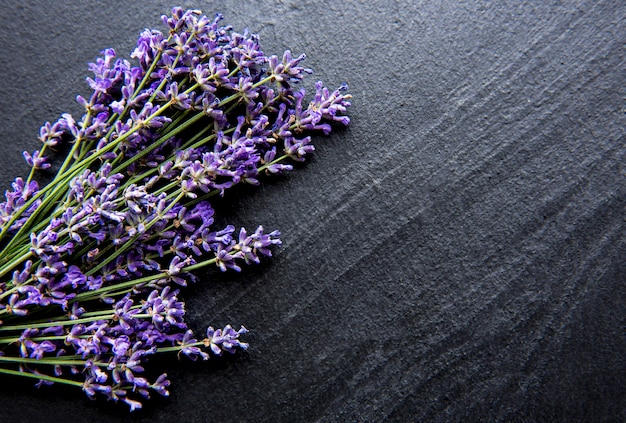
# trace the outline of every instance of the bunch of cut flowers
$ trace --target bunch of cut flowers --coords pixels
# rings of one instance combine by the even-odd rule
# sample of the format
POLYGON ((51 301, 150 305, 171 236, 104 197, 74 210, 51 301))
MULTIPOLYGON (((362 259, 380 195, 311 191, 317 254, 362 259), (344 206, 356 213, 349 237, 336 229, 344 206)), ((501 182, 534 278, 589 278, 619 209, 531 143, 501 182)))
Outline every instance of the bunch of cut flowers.
POLYGON ((108 49, 89 67, 94 76, 86 79, 93 93, 87 98, 76 97, 85 112, 78 120, 67 114, 40 129, 41 148, 23 154, 32 171, 26 178, 16 177, 0 206, 0 373, 34 379, 38 385, 63 384, 79 387, 90 398, 102 397, 124 402, 134 411, 152 394, 168 395, 169 379, 165 373, 151 380, 144 368, 151 356, 166 354, 195 360, 247 348, 244 327, 207 328, 205 337, 197 337, 185 323, 185 306, 178 291, 197 278, 193 271, 209 266, 239 271, 242 265, 257 263, 280 243, 278 231, 266 232, 262 226, 250 231, 230 225, 216 228, 213 201, 238 184, 258 185, 260 177, 292 171, 292 161, 301 161, 314 149, 310 133, 329 134, 334 127, 350 123, 345 113, 350 103, 344 87, 331 91, 318 82, 315 93, 307 103, 304 90, 294 88, 311 71, 301 66, 305 55, 266 56, 261 50, 258 36, 222 25, 220 14, 211 20, 198 11, 173 8, 171 15, 161 17, 168 31, 144 30, 130 58, 134 64, 108 49), (41 187, 35 179, 39 171, 50 173, 49 182, 41 187), (48 153, 67 152, 53 167, 48 153))

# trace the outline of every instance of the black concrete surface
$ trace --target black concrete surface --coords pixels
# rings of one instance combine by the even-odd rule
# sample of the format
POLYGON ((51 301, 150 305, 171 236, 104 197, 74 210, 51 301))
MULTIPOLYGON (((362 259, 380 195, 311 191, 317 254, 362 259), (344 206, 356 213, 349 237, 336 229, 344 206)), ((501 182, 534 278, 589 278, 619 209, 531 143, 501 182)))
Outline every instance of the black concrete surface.
MULTIPOLYGON (((0 379, 0 421, 116 422, 419 422, 423 421, 608 422, 626 420, 626 184, 625 161, 626 5, 619 1, 294 1, 182 1, 182 6, 223 13, 227 23, 259 33, 266 53, 305 52, 317 78, 334 87, 347 81, 354 96, 351 127, 319 141, 316 155, 298 171, 228 201, 222 207, 233 224, 281 229, 284 243, 269 263, 237 275, 201 274, 206 281, 187 293, 190 324, 199 329, 209 324, 245 324, 249 329, 250 352, 206 365, 155 361, 172 376, 171 398, 154 400, 143 411, 129 416, 123 405, 88 401, 82 393, 60 388, 35 389, 31 383, 4 377, 0 379)), ((38 126, 64 112, 80 112, 72 98, 85 91, 86 66, 103 48, 114 47, 122 55, 129 54, 141 29, 159 26, 159 16, 175 5, 164 1, 144 2, 119 1, 1 2, 0 185, 4 190, 15 176, 26 173, 20 152, 36 148, 38 126)))

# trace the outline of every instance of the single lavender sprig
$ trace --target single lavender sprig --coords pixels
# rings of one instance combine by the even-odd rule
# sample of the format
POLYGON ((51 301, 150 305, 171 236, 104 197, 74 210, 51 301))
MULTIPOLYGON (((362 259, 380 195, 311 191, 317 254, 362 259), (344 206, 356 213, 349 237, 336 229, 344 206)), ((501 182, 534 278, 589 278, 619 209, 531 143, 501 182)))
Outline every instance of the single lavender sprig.
POLYGON ((239 338, 247 329, 207 329, 207 337, 199 342, 186 325, 184 303, 178 300, 178 288, 196 279, 193 272, 207 266, 240 271, 242 264, 258 263, 280 242, 278 230, 267 233, 260 225, 253 233, 232 227, 214 228, 214 211, 210 202, 240 184, 258 185, 261 177, 293 170, 290 161, 301 161, 314 150, 312 133, 330 134, 334 125, 348 125, 349 119, 345 114, 350 98, 343 87, 331 92, 318 81, 314 99, 305 107, 305 91, 293 89, 311 71, 300 65, 306 55, 265 56, 255 34, 234 32, 230 26, 220 26, 221 14, 211 20, 199 12, 174 8, 171 15, 161 17, 169 32, 144 30, 131 57, 139 63, 134 66, 109 48, 89 67, 94 76, 86 79, 93 92, 88 98, 76 97, 86 113, 78 120, 66 113, 53 123, 46 123, 38 134, 43 147, 23 156, 32 169, 26 180, 17 177, 0 208, 0 373, 36 378, 39 385, 61 383, 81 387, 90 399, 100 395, 138 409, 151 392, 167 395, 170 382, 164 374, 151 383, 142 376, 145 363, 153 354, 174 352, 195 359, 248 348, 239 338), (71 146, 63 163, 55 170, 44 155, 63 143, 71 146), (33 178, 40 169, 57 171, 51 183, 41 187, 33 178))

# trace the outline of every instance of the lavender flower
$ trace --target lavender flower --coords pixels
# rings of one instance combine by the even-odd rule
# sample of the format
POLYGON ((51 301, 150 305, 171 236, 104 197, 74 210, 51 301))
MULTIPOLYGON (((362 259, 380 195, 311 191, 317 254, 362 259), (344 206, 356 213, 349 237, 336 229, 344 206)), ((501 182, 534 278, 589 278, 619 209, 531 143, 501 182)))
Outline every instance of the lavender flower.
POLYGON ((207 338, 203 341, 206 347, 209 347, 212 352, 216 355, 221 355, 223 351, 225 351, 232 354, 239 348, 244 350, 248 348, 248 344, 240 341, 239 336, 248 332, 246 328, 242 326, 237 332, 228 324, 224 329, 219 329, 215 330, 211 325, 207 330, 207 338))
POLYGON ((345 86, 331 92, 318 81, 314 98, 305 108, 305 91, 293 89, 311 71, 301 65, 306 55, 264 55, 257 35, 237 32, 221 23, 221 14, 210 20, 198 11, 175 8, 161 19, 168 33, 148 29, 141 34, 129 60, 119 58, 113 49, 105 49, 89 68, 94 75, 86 79, 92 95, 75 98, 85 112, 79 120, 64 112, 55 123, 45 122, 39 133, 40 149, 22 154, 32 170, 28 178, 16 178, 0 209, 0 372, 39 379, 38 386, 60 382, 81 388, 90 399, 100 396, 127 404, 131 411, 139 409, 152 392, 166 396, 171 382, 164 373, 152 382, 144 374, 151 355, 173 353, 196 360, 249 348, 241 339, 248 329, 208 327, 205 339, 198 340, 185 322, 185 303, 178 298, 179 288, 198 280, 193 271, 203 267, 240 271, 243 265, 258 263, 281 244, 279 231, 266 232, 262 226, 251 232, 231 226, 215 227, 213 202, 239 184, 259 185, 263 176, 292 171, 291 161, 301 161, 314 150, 314 133, 327 135, 336 127, 350 123, 345 113, 350 104, 345 86), (34 177, 40 170, 53 170, 47 156, 50 148, 63 146, 69 150, 50 183, 40 188, 34 177))

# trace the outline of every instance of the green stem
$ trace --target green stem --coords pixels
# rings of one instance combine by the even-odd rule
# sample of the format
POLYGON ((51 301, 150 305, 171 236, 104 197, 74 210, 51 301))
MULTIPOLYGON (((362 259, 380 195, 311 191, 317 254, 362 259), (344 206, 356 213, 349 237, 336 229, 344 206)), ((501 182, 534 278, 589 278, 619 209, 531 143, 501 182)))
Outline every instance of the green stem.
MULTIPOLYGON (((57 340, 64 340, 68 337, 64 335, 60 335, 58 336, 46 336, 38 337, 40 336, 29 338, 27 338, 34 341, 57 340)), ((19 342, 19 338, 17 337, 7 337, 3 338, 0 338, 0 344, 5 344, 7 345, 19 342)), ((84 335, 85 338, 92 335, 84 335)), ((77 336, 77 338, 79 337, 81 336, 77 336)))
MULTIPOLYGON (((47 357, 39 359, 34 358, 18 357, 0 356, 0 362, 8 362, 26 364, 33 364, 56 365, 83 365, 87 363, 87 360, 79 359, 69 359, 62 357, 47 357)), ((101 363, 93 362, 94 365, 102 366, 103 367, 108 366, 108 363, 101 363)))
POLYGON ((24 377, 34 378, 35 379, 48 381, 58 383, 70 385, 82 388, 84 385, 84 383, 72 380, 51 376, 40 374, 35 374, 26 372, 22 372, 8 369, 0 368, 0 373, 24 377))
POLYGON ((28 329, 41 328, 46 328, 54 326, 65 326, 77 324, 82 323, 88 323, 99 320, 109 320, 115 317, 115 313, 110 313, 107 315, 91 317, 69 320, 51 321, 43 323, 31 323, 19 325, 5 326, 0 326, 0 331, 16 331, 28 329))
MULTIPOLYGON (((35 166, 31 167, 30 171, 25 184, 27 185, 31 182, 36 170, 35 166)), ((40 152, 40 156, 42 156, 44 154, 47 147, 47 144, 44 144, 41 149, 40 152)))
POLYGON ((199 341, 194 343, 176 346, 166 347, 159 347, 156 352, 168 353, 169 352, 176 352, 180 351, 184 348, 191 347, 199 347, 206 346, 204 342, 203 341, 199 341))

